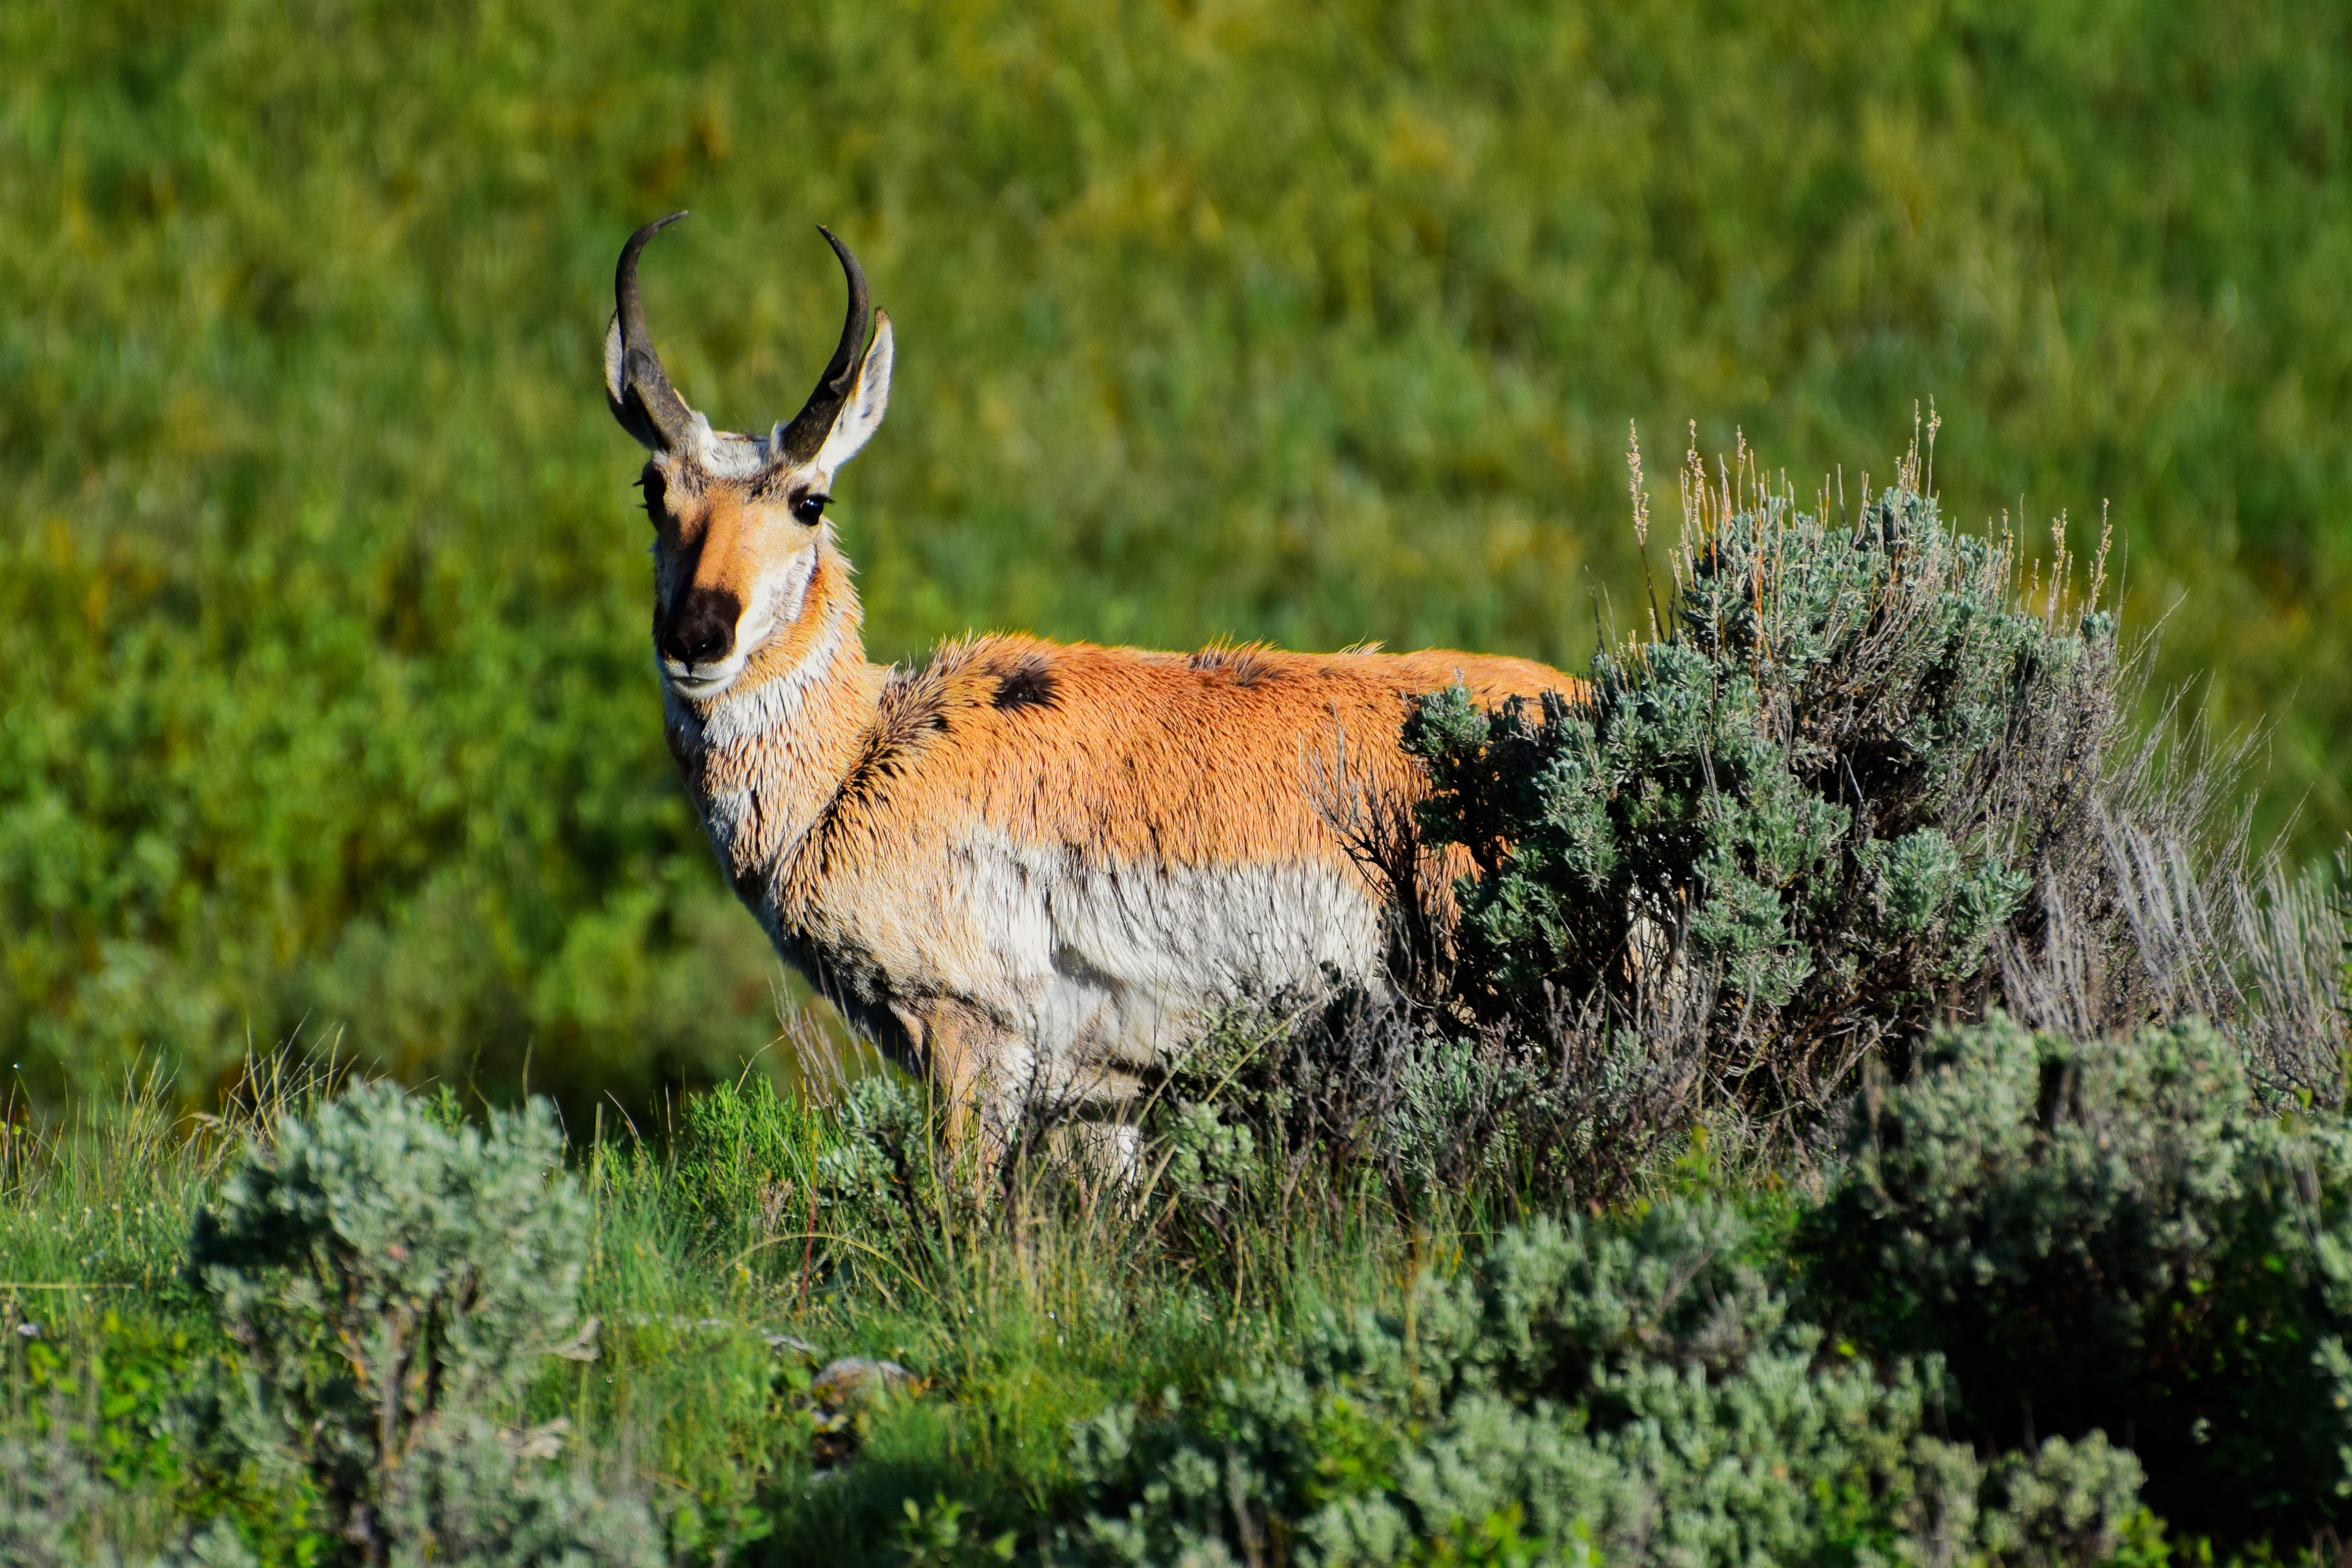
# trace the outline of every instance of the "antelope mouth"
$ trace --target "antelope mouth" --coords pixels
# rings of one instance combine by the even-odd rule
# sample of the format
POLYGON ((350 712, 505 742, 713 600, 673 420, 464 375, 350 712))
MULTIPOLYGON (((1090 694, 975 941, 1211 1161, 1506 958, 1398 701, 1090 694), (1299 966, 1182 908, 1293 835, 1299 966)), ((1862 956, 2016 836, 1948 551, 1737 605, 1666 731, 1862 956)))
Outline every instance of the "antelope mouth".
POLYGON ((657 654, 657 659, 666 686, 682 699, 707 703, 719 700, 736 683, 752 657, 764 643, 772 627, 764 624, 739 637, 735 650, 725 658, 689 664, 664 654, 657 654))
POLYGON ((666 683, 679 697, 699 702, 713 701, 723 696, 740 673, 740 664, 731 660, 733 668, 717 666, 687 668, 664 658, 662 670, 666 683))

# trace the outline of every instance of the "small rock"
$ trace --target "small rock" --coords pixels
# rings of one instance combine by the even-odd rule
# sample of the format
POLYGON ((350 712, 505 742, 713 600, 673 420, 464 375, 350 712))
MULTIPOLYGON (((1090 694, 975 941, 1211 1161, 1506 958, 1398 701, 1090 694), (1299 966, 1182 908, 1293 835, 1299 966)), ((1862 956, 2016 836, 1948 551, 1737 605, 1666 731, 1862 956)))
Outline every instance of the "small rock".
POLYGON ((858 1447, 867 1414, 889 1395, 920 1392, 923 1384, 896 1362, 846 1356, 828 1363, 813 1379, 805 1394, 811 1419, 815 1475, 820 1479, 846 1464, 858 1447))
POLYGON ((827 1363, 812 1381, 807 1394, 814 1403, 839 1411, 868 1405, 885 1395, 908 1391, 917 1380, 900 1363, 861 1357, 843 1357, 827 1363))

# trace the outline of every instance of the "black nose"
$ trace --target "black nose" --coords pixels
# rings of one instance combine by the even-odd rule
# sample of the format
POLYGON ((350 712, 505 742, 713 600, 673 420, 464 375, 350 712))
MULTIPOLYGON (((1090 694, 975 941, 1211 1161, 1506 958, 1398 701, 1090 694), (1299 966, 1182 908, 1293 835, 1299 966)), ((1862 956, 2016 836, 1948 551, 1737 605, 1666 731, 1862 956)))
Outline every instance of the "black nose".
POLYGON ((660 638, 658 647, 666 658, 691 668, 725 659, 731 651, 740 605, 733 594, 723 591, 691 591, 675 609, 660 638))

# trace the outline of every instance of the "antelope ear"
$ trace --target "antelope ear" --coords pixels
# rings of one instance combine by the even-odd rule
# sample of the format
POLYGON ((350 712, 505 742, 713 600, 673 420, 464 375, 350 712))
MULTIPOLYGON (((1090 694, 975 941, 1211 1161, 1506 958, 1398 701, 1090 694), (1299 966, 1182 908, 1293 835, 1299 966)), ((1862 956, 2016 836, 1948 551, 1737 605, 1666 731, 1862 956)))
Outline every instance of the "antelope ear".
POLYGON ((625 353, 620 314, 616 311, 609 327, 604 348, 604 369, 609 409, 625 430, 651 451, 659 452, 665 448, 661 437, 646 418, 641 405, 634 405, 626 394, 625 353))
POLYGON ((855 380, 812 466, 829 477, 861 450, 883 422, 888 400, 893 361, 893 332, 887 311, 877 311, 874 334, 855 380))

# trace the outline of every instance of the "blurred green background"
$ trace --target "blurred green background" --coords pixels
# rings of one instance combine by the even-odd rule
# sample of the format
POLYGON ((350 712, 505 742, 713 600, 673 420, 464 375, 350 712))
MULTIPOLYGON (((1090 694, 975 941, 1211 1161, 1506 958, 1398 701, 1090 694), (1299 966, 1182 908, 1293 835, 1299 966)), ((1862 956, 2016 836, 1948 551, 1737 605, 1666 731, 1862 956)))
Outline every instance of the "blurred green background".
POLYGON ((2134 625, 2165 625, 2161 671, 2227 732, 2271 722, 2261 829, 2314 858, 2347 830, 2352 576, 2352 14, 2338 4, 1004 4, 0 2, 0 1047, 25 1089, 47 1097, 161 1057, 201 1096, 251 1044, 331 1038, 410 1076, 559 1089, 572 1111, 727 1073, 777 1033, 778 971, 696 837, 659 734, 634 449, 603 409, 597 357, 617 245, 635 223, 688 205, 646 267, 652 324, 681 388, 720 424, 754 428, 796 409, 838 328, 840 279, 811 225, 830 222, 859 250, 901 345, 890 423, 838 491, 878 658, 975 626, 1181 646, 1227 634, 1299 646, 1450 644, 1581 662, 1604 599, 1627 624, 1637 589, 1623 453, 1638 420, 1667 539, 1688 421, 1709 453, 1744 437, 1807 493, 1833 465, 1887 472, 1932 396, 1948 513, 2093 541, 2111 503, 2134 625))

